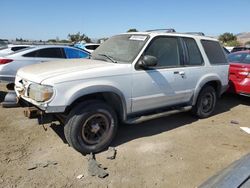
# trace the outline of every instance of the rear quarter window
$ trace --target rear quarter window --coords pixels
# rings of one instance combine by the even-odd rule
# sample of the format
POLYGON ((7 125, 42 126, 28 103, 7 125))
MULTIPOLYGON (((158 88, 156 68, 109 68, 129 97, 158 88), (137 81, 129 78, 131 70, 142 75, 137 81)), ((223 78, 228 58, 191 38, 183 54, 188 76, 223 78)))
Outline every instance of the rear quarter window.
POLYGON ((18 47, 12 47, 11 50, 15 52, 16 51, 21 50, 27 48, 26 46, 22 46, 18 47))
POLYGON ((186 62, 185 63, 186 66, 194 66, 203 65, 203 59, 201 55, 200 51, 197 45, 195 40, 191 38, 183 38, 184 41, 187 49, 188 55, 187 53, 188 57, 188 61, 186 62))
POLYGON ((201 40, 202 45, 208 58, 210 62, 210 64, 228 64, 228 63, 222 48, 219 42, 215 41, 205 40, 201 40))
POLYGON ((90 46, 85 46, 86 49, 90 50, 94 50, 100 46, 98 45, 88 45, 90 46))

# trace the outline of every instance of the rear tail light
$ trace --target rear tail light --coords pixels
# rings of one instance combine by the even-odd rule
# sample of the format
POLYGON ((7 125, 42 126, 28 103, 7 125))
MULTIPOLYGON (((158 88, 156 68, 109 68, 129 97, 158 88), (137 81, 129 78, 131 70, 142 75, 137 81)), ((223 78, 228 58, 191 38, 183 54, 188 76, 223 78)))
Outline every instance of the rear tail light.
POLYGON ((250 72, 245 71, 243 72, 239 72, 238 74, 242 76, 247 77, 249 78, 250 76, 250 72))
POLYGON ((7 64, 13 61, 12 59, 0 59, 0 64, 7 64))

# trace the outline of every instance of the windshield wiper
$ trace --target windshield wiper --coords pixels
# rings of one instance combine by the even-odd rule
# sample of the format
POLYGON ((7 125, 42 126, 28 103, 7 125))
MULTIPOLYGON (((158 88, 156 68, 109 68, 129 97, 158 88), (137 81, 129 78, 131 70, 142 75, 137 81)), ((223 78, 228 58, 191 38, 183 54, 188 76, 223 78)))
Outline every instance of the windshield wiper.
POLYGON ((105 54, 98 54, 99 56, 103 56, 107 58, 113 62, 113 63, 117 63, 118 62, 114 60, 112 56, 105 54))

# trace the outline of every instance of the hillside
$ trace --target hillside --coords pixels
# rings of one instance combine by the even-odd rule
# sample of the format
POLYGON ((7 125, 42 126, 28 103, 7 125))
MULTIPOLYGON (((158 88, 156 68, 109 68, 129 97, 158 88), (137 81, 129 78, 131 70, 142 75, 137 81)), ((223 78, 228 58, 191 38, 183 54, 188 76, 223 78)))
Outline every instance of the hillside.
POLYGON ((244 33, 240 33, 236 35, 239 42, 242 42, 240 43, 244 44, 248 41, 250 41, 250 32, 242 32, 244 33))

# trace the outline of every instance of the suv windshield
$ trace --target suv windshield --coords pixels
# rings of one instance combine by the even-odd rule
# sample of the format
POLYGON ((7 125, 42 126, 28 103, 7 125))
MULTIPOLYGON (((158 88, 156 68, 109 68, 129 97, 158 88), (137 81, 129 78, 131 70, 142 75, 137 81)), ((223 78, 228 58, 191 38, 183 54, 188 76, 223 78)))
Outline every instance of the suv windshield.
POLYGON ((132 34, 123 34, 125 35, 121 35, 115 36, 109 39, 97 48, 92 54, 92 59, 104 60, 107 61, 121 63, 132 63, 146 42, 148 38, 148 36, 146 35, 132 34))

